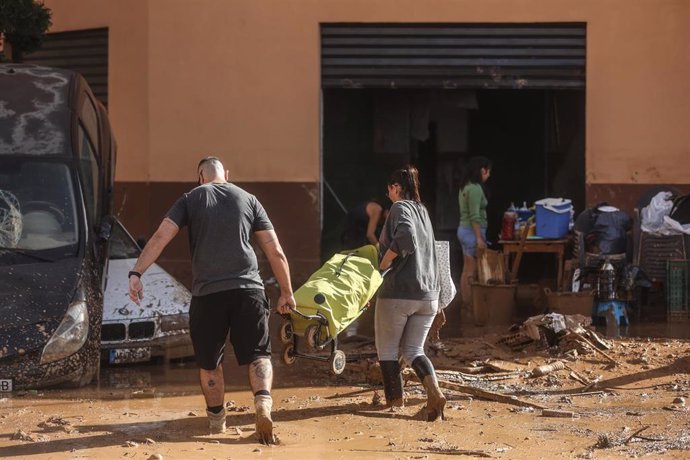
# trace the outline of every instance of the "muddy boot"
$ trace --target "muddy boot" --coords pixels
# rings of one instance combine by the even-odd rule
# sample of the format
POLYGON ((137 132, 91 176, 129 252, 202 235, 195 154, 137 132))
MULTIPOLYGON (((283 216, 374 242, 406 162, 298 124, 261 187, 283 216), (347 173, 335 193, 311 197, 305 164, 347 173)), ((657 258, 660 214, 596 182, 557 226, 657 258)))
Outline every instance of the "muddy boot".
POLYGON ((271 416, 272 404, 272 398, 268 395, 258 395, 254 398, 256 414, 256 433, 260 443, 269 445, 278 443, 273 434, 273 424, 271 416))
POLYGON ((412 363, 412 367, 422 383, 427 393, 427 402, 426 406, 427 412, 427 421, 434 421, 440 418, 444 421, 444 408, 446 403, 446 399, 439 387, 433 365, 429 359, 425 356, 418 356, 412 363))
POLYGON ((403 390, 403 383, 400 371, 400 365, 398 361, 379 361, 382 374, 383 383, 386 402, 389 407, 404 407, 403 390))
POLYGON ((225 433, 226 429, 226 410, 224 406, 223 409, 218 413, 214 413, 208 410, 206 411, 209 423, 209 429, 211 434, 218 434, 225 433))

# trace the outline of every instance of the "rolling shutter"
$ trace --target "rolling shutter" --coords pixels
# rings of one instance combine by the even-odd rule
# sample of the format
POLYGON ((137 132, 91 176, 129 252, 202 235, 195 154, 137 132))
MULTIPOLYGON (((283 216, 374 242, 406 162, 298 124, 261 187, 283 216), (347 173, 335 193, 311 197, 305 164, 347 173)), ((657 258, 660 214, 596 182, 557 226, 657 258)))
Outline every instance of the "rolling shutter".
POLYGON ((41 49, 24 57, 23 62, 46 66, 73 70, 83 75, 94 94, 103 104, 107 105, 108 97, 108 28, 94 29, 47 34, 41 49))
POLYGON ((586 40, 586 25, 581 23, 569 24, 540 23, 536 24, 322 24, 321 29, 321 59, 322 87, 327 88, 473 88, 580 89, 585 88, 586 40))

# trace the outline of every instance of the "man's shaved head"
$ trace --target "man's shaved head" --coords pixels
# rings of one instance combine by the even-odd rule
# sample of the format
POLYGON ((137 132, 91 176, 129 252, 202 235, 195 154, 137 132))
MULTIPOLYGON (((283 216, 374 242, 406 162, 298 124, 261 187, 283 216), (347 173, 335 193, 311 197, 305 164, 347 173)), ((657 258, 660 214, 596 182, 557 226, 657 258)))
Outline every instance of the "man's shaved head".
POLYGON ((198 167, 198 173, 202 173, 204 177, 207 181, 211 181, 217 178, 224 178, 224 168, 222 163, 217 157, 209 156, 204 158, 199 162, 198 167))

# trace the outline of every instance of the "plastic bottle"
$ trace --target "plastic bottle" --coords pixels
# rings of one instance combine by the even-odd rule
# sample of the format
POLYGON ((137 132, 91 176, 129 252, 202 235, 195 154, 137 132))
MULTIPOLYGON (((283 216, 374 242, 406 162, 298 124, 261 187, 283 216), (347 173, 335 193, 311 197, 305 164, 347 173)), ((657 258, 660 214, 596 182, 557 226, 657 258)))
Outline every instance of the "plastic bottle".
POLYGON ((501 232, 500 236, 502 240, 507 241, 515 239, 515 227, 517 220, 517 214, 513 203, 511 203, 510 207, 504 212, 502 220, 501 232))
POLYGON ((597 283, 597 294, 598 300, 613 300, 617 298, 616 287, 616 272, 614 266, 606 259, 599 272, 597 283))
MULTIPOLYGON (((515 218, 514 227, 514 239, 518 241, 521 237, 522 223, 520 222, 519 217, 515 218)), ((516 215, 517 216, 517 212, 516 215)))
POLYGON ((530 376, 535 377, 546 375, 555 371, 561 370, 565 368, 564 362, 557 361, 550 364, 540 366, 536 368, 531 371, 530 376))
POLYGON ((522 207, 517 210, 519 220, 522 222, 526 222, 531 216, 531 212, 527 206, 526 205, 526 201, 523 201, 523 203, 522 207))

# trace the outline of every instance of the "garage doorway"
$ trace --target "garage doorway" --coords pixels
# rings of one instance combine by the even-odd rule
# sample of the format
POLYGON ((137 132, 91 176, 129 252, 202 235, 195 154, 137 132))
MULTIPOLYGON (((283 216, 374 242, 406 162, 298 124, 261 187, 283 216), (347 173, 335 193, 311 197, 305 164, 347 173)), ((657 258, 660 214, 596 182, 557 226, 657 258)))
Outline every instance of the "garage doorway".
POLYGON ((340 241, 346 210, 370 198, 385 199, 387 175, 394 169, 410 162, 420 169, 422 198, 429 209, 438 240, 450 240, 455 258, 460 259, 455 233, 459 218, 457 200, 459 178, 464 164, 473 155, 487 155, 495 164, 490 182, 489 239, 496 242, 501 215, 510 204, 530 203, 547 196, 563 196, 572 199, 578 211, 585 206, 585 93, 584 82, 585 28, 583 24, 477 25, 450 24, 372 25, 322 25, 322 68, 323 120, 322 143, 323 195, 322 256, 324 260, 341 247, 340 241))

